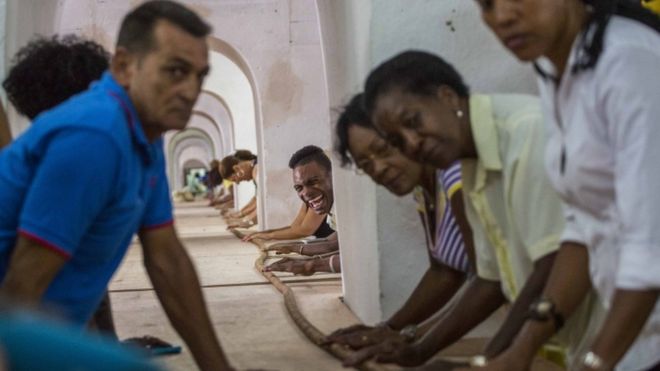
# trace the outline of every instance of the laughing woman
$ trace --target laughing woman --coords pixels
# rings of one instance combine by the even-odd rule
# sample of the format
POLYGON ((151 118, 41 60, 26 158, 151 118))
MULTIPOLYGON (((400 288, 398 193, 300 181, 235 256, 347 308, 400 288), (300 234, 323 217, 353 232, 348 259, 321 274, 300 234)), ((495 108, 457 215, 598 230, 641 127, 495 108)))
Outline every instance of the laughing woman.
POLYGON ((529 321, 510 349, 489 366, 493 369, 511 369, 511 360, 529 360, 538 344, 551 335, 573 311, 592 285, 609 312, 580 368, 584 370, 660 370, 660 239, 660 172, 657 167, 660 156, 660 72, 660 18, 640 6, 639 2, 607 0, 479 0, 483 19, 505 46, 521 61, 535 62, 549 137, 545 152, 547 172, 555 189, 565 202, 566 227, 561 240, 569 243, 562 248, 541 299, 547 308, 546 316, 529 321))

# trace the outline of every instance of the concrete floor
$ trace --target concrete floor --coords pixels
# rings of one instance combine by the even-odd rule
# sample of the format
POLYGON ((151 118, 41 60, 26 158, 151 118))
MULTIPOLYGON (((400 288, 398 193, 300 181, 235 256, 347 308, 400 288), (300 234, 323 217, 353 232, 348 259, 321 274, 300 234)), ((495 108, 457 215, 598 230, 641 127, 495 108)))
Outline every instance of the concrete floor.
MULTIPOLYGON (((218 212, 199 203, 177 204, 175 215, 177 230, 197 268, 215 329, 232 364, 239 369, 302 370, 341 370, 341 365, 335 358, 313 345, 297 329, 286 312, 281 295, 252 265, 259 254, 253 244, 241 242, 225 229, 224 223, 218 212)), ((110 288, 117 331, 121 338, 146 335, 152 335, 183 346, 181 340, 169 324, 144 271, 139 244, 135 243, 130 249, 122 265, 111 282, 110 288)), ((327 274, 310 277, 289 277, 285 279, 295 291, 299 307, 308 319, 322 331, 327 333, 337 328, 356 323, 357 319, 338 298, 342 295, 340 276, 327 274)), ((195 366, 190 354, 185 348, 181 355, 159 358, 169 370, 194 370, 195 366)))
MULTIPOLYGON (((330 355, 309 342, 290 319, 284 306, 282 296, 253 266, 258 253, 254 245, 242 242, 228 232, 218 212, 201 202, 176 204, 176 228, 197 268, 215 329, 232 364, 239 369, 298 370, 342 370, 341 364, 330 355)), ((117 331, 120 338, 148 335, 156 336, 175 344, 184 345, 170 325, 152 289, 142 265, 142 256, 139 245, 136 241, 131 247, 122 265, 111 282, 110 289, 117 331)), ((339 275, 325 274, 308 277, 295 277, 282 273, 283 280, 294 289, 301 311, 318 328, 325 333, 356 323, 357 319, 341 301, 341 281, 339 275)), ((158 359, 169 370, 196 370, 190 354, 185 348, 180 355, 163 357, 158 359)), ((490 336, 502 321, 502 312, 474 331, 468 336, 481 338, 490 336)), ((446 353, 453 355, 477 352, 484 341, 466 340, 446 353)))

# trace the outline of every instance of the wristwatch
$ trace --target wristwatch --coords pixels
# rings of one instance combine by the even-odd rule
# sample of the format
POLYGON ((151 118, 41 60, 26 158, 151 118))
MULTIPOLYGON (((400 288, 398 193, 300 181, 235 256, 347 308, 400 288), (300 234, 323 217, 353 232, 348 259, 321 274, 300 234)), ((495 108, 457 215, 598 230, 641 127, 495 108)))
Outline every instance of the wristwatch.
POLYGON ((595 370, 599 370, 603 369, 604 363, 603 359, 592 351, 588 351, 590 352, 586 353, 583 359, 583 365, 590 368, 595 370))
POLYGON ((528 312, 528 318, 532 319, 532 320, 544 322, 549 320, 553 321, 555 327, 555 331, 557 331, 563 327, 565 321, 563 315, 556 310, 556 306, 550 299, 541 297, 532 303, 528 312))
POLYGON ((418 329, 417 325, 413 324, 411 324, 402 328, 399 333, 402 337, 403 336, 406 341, 407 342, 411 342, 415 341, 417 334, 418 329))
POLYGON ((485 355, 477 355, 475 356, 474 356, 470 359, 469 364, 471 367, 478 368, 484 367, 487 365, 488 361, 485 355))

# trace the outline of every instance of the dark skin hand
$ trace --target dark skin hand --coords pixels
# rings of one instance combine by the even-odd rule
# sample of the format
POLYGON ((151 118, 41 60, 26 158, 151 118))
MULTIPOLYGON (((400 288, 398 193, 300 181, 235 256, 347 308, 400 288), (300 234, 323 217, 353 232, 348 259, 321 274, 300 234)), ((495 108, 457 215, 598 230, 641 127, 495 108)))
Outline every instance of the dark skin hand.
POLYGON ((411 345, 406 338, 397 334, 372 346, 362 348, 345 359, 343 363, 344 367, 355 367, 369 359, 374 358, 378 362, 390 363, 388 355, 396 353, 402 361, 399 365, 409 367, 422 365, 425 361, 422 357, 417 348, 411 345))
POLYGON ((315 263, 313 259, 303 260, 296 260, 288 258, 284 258, 263 268, 263 272, 285 272, 292 273, 295 275, 300 275, 307 276, 311 275, 315 273, 315 263))
POLYGON ((357 356, 352 360, 358 364, 373 356, 378 362, 394 363, 404 366, 419 366, 432 357, 439 351, 452 344, 458 340, 469 331, 488 317, 506 301, 500 290, 500 283, 496 281, 489 281, 478 277, 474 277, 469 280, 468 285, 446 315, 438 322, 420 339, 413 343, 404 343, 393 341, 384 342, 373 347, 363 349, 359 351, 361 356, 357 356))
POLYGON ((397 334, 397 331, 409 324, 419 324, 445 306, 463 284, 465 275, 444 265, 433 264, 427 271, 403 307, 398 311, 386 322, 391 329, 385 326, 375 327, 360 325, 352 326, 345 329, 339 329, 327 337, 326 341, 349 346, 354 349, 360 349, 364 347, 371 346, 390 338, 390 333, 397 334))
POLYGON ((312 240, 306 244, 297 242, 291 243, 283 243, 270 246, 269 251, 273 251, 277 254, 286 254, 293 253, 300 254, 302 248, 302 255, 308 256, 312 256, 324 254, 336 251, 339 249, 337 240, 312 240))
POLYGON ((399 332, 384 326, 375 326, 375 327, 358 324, 349 327, 337 330, 323 339, 323 344, 336 343, 347 346, 355 350, 373 346, 386 340, 400 338, 399 332))

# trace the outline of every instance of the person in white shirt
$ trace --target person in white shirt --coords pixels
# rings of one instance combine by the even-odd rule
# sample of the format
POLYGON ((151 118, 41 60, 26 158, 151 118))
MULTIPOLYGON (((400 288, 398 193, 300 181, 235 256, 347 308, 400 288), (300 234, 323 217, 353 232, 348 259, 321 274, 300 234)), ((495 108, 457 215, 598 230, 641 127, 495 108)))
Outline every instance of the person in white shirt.
POLYGON ((546 170, 553 185, 564 201, 566 225, 562 238, 563 243, 536 313, 506 352, 486 364, 486 369, 499 370, 527 369, 537 347, 558 328, 565 317, 569 317, 590 287, 594 287, 608 312, 590 349, 577 369, 584 370, 660 370, 660 192, 660 121, 660 18, 641 7, 639 3, 626 0, 478 0, 484 21, 511 52, 521 61, 535 61, 547 127, 546 170))

